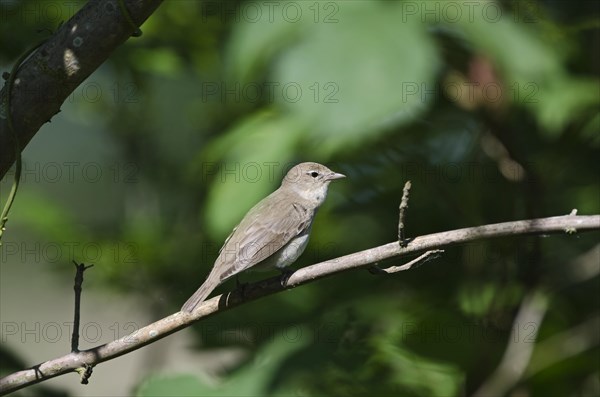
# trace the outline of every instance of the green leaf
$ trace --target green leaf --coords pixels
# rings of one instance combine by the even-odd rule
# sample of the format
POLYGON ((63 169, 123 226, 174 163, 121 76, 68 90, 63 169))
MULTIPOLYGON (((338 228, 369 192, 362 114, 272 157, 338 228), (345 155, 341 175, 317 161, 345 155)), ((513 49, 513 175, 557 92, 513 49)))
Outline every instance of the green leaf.
POLYGON ((469 13, 467 4, 465 4, 459 18, 447 27, 452 28, 458 28, 464 33, 466 38, 474 45, 475 50, 493 58, 501 67, 511 83, 516 81, 522 83, 542 80, 561 71, 561 60, 558 53, 550 44, 545 42, 525 27, 511 20, 509 15, 501 11, 497 18, 485 12, 475 12, 469 13))
POLYGON ((366 365, 372 367, 379 365, 383 365, 390 368, 391 381, 401 388, 410 390, 417 395, 436 396, 451 396, 458 395, 461 387, 464 383, 464 375, 458 365, 421 355, 404 346, 402 341, 406 334, 406 324, 400 316, 388 320, 386 325, 379 334, 374 335, 371 339, 371 343, 374 353, 366 365))
POLYGON ((460 17, 445 23, 449 29, 461 32, 474 48, 474 52, 484 54, 493 59, 503 76, 503 81, 506 93, 517 105, 529 108, 533 113, 542 127, 551 135, 563 130, 568 123, 579 118, 582 111, 598 106, 600 83, 597 79, 584 80, 569 77, 563 62, 566 49, 552 41, 546 39, 525 23, 517 23, 518 18, 503 11, 497 6, 470 4, 464 3, 458 14, 460 17))
POLYGON ((226 134, 216 139, 214 143, 208 147, 197 168, 203 168, 203 178, 209 174, 212 178, 207 200, 206 223, 208 232, 218 239, 223 239, 242 218, 245 213, 256 203, 265 197, 279 185, 293 158, 294 152, 303 129, 294 119, 280 117, 270 111, 265 111, 247 119, 226 134))
POLYGON ((463 286, 460 291, 457 298, 462 311, 466 314, 471 316, 482 317, 486 315, 493 309, 497 310, 501 308, 510 308, 517 305, 522 296, 523 292, 522 288, 518 285, 514 284, 505 285, 501 287, 492 283, 479 283, 469 283, 463 286))
POLYGON ((310 124, 310 139, 323 139, 317 150, 322 153, 329 153, 373 137, 388 127, 412 121, 427 108, 434 95, 425 95, 427 88, 431 89, 438 62, 436 49, 423 24, 414 19, 405 17, 397 3, 363 2, 339 2, 339 11, 336 15, 337 23, 321 23, 305 33, 301 42, 283 54, 275 65, 274 80, 282 83, 282 95, 276 97, 282 107, 310 124))
POLYGON ((398 3, 368 2, 329 2, 325 3, 291 2, 301 9, 302 18, 290 19, 290 13, 275 12, 272 22, 266 19, 268 12, 263 11, 263 18, 255 22, 244 21, 237 26, 229 49, 233 75, 245 82, 258 76, 267 63, 274 66, 267 80, 274 86, 276 103, 284 113, 308 126, 307 139, 313 144, 315 156, 326 156, 349 146, 355 145, 384 131, 389 127, 412 121, 422 113, 435 98, 432 94, 434 78, 439 62, 435 45, 426 30, 427 26, 414 18, 406 17, 398 3))
POLYGON ((139 397, 160 397, 172 395, 182 396, 181 397, 206 395, 209 390, 206 386, 202 385, 196 377, 189 375, 178 375, 174 376, 156 376, 149 379, 140 386, 136 394, 139 397))
POLYGON ((284 331, 261 351, 256 356, 251 362, 229 376, 226 381, 216 387, 203 384, 194 377, 189 375, 169 376, 155 376, 142 383, 136 395, 140 397, 167 396, 167 395, 186 396, 262 396, 267 395, 270 386, 281 365, 289 356, 305 346, 311 341, 309 329, 302 327, 295 327, 284 331))
POLYGON ((149 49, 139 48, 132 51, 131 57, 135 60, 134 64, 137 69, 144 72, 149 72, 165 76, 172 77, 176 76, 183 68, 182 60, 179 57, 174 51, 168 48, 161 48, 149 49))
POLYGON ((306 25, 307 17, 311 3, 307 2, 297 2, 285 1, 276 3, 272 2, 252 2, 239 7, 236 18, 240 22, 233 31, 228 48, 229 68, 228 74, 246 83, 256 78, 260 71, 275 54, 295 39, 306 25), (299 17, 290 13, 299 9, 299 17))
POLYGON ((14 210, 11 214, 11 218, 18 219, 20 223, 30 228, 42 236, 48 236, 55 242, 70 242, 83 240, 87 234, 87 229, 78 227, 71 213, 63 204, 37 192, 23 189, 19 194, 18 199, 15 203, 14 210))
POLYGON ((597 109, 600 104, 600 81, 593 79, 581 79, 564 76, 553 80, 553 84, 547 84, 539 94, 540 100, 532 102, 531 104, 537 115, 539 122, 549 134, 554 135, 562 131, 570 121, 581 119, 582 114, 590 109, 597 109))

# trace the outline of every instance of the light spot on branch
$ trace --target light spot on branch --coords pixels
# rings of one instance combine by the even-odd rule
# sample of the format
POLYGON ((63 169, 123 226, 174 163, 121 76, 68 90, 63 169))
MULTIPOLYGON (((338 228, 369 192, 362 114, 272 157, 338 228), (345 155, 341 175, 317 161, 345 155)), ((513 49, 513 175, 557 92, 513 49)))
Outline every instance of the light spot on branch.
POLYGON ((66 49, 64 53, 63 60, 66 72, 69 77, 73 75, 78 72, 80 68, 79 61, 73 51, 69 49, 66 49))

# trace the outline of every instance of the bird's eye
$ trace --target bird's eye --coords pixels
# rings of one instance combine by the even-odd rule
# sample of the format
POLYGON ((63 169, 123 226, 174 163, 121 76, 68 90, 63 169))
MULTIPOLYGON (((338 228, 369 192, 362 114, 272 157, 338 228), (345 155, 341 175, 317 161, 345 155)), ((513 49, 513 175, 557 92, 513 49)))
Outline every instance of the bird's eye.
POLYGON ((311 172, 310 175, 314 178, 318 177, 319 175, 319 173, 315 171, 311 172))

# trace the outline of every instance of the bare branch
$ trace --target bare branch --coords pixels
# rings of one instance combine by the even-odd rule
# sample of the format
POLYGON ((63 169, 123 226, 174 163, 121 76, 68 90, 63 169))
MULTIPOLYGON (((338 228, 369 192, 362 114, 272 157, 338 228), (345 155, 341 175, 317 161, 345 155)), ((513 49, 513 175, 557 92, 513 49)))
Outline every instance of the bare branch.
POLYGON ((427 235, 415 238, 405 247, 400 247, 397 241, 299 269, 290 276, 286 285, 281 285, 280 277, 274 277, 245 287, 243 296, 237 291, 217 296, 204 302, 192 313, 177 312, 115 341, 84 351, 72 352, 61 357, 44 362, 31 368, 13 373, 0 379, 0 395, 70 372, 82 367, 94 365, 120 356, 143 347, 191 325, 200 320, 253 300, 348 270, 368 266, 382 260, 440 248, 456 244, 491 238, 529 234, 563 233, 567 230, 574 229, 578 231, 600 230, 600 215, 586 216, 563 216, 503 223, 461 229, 427 235))
POLYGON ((542 341, 538 344, 531 360, 531 363, 524 375, 525 379, 529 378, 550 367, 560 362, 568 359, 600 345, 600 314, 596 313, 582 323, 567 330, 553 335, 542 341))
POLYGON ((529 293, 523 300, 518 313, 514 320, 511 334, 503 358, 494 372, 474 394, 474 397, 480 396, 505 395, 517 384, 522 380, 534 375, 544 369, 600 344, 600 316, 597 314, 583 324, 561 333, 554 335, 539 343, 535 340, 548 307, 548 295, 579 282, 587 280, 597 275, 599 271, 597 258, 600 251, 600 244, 595 247, 578 257, 569 264, 572 275, 561 281, 560 285, 546 292, 539 290, 529 293), (530 324, 533 328, 533 332, 528 334, 527 338, 519 337, 519 325, 530 324))
POLYGON ((512 329, 504 355, 498 367, 491 376, 473 395, 473 397, 498 396, 503 396, 520 380, 528 366, 534 349, 537 336, 540 327, 548 308, 548 295, 540 290, 534 290, 525 297, 514 320, 512 329), (533 332, 527 338, 519 337, 520 328, 519 324, 531 324, 533 328, 533 332))

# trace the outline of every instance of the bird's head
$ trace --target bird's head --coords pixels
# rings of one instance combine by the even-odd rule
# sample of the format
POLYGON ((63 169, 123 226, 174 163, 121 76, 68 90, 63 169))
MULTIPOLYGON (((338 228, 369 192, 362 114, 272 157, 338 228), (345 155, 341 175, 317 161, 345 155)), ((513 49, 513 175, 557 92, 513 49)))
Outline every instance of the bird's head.
POLYGON ((283 180, 282 187, 291 189, 303 198, 313 202, 318 206, 325 200, 329 184, 332 180, 345 178, 345 175, 333 171, 321 164, 312 162, 305 162, 297 165, 290 169, 283 180))

